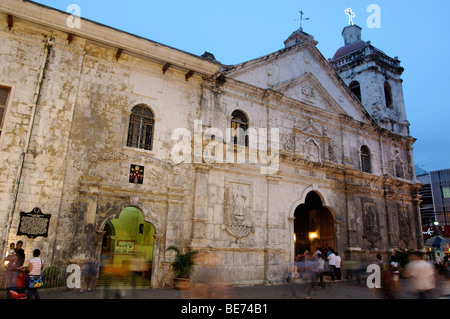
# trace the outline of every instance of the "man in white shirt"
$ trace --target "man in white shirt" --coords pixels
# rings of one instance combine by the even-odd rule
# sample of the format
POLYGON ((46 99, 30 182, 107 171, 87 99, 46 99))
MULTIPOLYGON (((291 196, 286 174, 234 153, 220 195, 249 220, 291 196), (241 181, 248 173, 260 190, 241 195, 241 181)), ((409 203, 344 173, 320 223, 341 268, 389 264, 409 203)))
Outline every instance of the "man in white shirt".
POLYGON ((331 275, 331 280, 334 281, 335 281, 336 262, 336 255, 335 255, 333 250, 331 249, 330 248, 330 253, 327 259, 328 259, 328 263, 330 267, 331 275))

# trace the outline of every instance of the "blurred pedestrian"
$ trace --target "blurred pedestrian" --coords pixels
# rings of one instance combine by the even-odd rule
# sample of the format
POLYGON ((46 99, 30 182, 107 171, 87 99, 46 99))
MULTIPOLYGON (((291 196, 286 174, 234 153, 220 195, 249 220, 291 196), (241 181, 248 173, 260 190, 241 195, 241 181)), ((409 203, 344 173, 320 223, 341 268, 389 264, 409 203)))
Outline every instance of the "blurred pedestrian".
POLYGON ((338 253, 339 252, 335 252, 335 272, 336 278, 337 280, 341 280, 341 272, 342 260, 338 253))
POLYGON ((18 276, 17 267, 15 266, 17 258, 17 257, 15 253, 15 243, 11 243, 7 253, 7 255, 4 259, 5 270, 5 274, 6 284, 5 282, 6 290, 6 295, 7 299, 10 299, 11 297, 9 293, 10 290, 14 290, 13 291, 17 289, 16 280, 17 274, 18 276))
POLYGON ((191 282, 190 289, 182 292, 183 299, 226 299, 230 298, 229 293, 229 289, 225 283, 221 278, 220 273, 220 266, 224 263, 218 255, 205 252, 199 252, 195 258, 196 267, 191 278, 191 282))
MULTIPOLYGON (((89 261, 83 265, 83 269, 82 273, 84 276, 84 281, 85 287, 89 293, 90 292, 91 292, 94 287, 95 283, 96 271, 95 262, 91 261, 89 261)), ((83 292, 83 289, 81 289, 80 292, 83 292)))
POLYGON ((421 252, 416 252, 412 254, 412 260, 407 267, 408 272, 411 278, 411 288, 412 292, 416 294, 419 299, 427 299, 432 298, 433 293, 436 287, 436 271, 434 267, 431 263, 424 260, 424 254, 421 252))
POLYGON ((385 269, 387 270, 382 271, 381 280, 381 285, 383 297, 387 299, 393 299, 394 297, 394 289, 393 272, 391 268, 385 269))
POLYGON ((446 254, 443 260, 444 269, 445 277, 447 280, 450 279, 450 267, 449 254, 446 254))
POLYGON ((391 266, 392 275, 393 287, 395 293, 400 291, 400 283, 399 285, 400 277, 400 266, 397 260, 398 260, 396 256, 392 256, 391 262, 390 266, 391 266))
POLYGON ((317 262, 316 275, 316 279, 319 283, 319 287, 320 285, 323 289, 327 288, 325 286, 325 282, 323 281, 323 277, 325 270, 325 261, 323 258, 322 254, 321 253, 317 255, 317 262))
POLYGON ((306 283, 306 287, 307 299, 309 299, 311 295, 312 290, 314 290, 314 286, 315 278, 317 270, 316 267, 316 263, 311 255, 309 251, 305 252, 305 258, 303 272, 303 279, 304 279, 306 283))

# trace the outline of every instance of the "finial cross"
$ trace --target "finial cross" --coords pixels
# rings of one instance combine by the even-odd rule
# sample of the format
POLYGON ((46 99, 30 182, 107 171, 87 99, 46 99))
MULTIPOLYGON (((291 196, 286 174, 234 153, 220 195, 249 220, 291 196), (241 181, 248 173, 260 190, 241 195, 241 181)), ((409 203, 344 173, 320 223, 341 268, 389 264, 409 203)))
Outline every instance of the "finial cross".
MULTIPOLYGON (((298 30, 303 31, 303 26, 302 28, 303 22, 304 21, 311 20, 308 18, 303 18, 304 14, 303 11, 298 12, 300 13, 300 29, 298 30)), ((299 19, 295 19, 296 22, 299 19)))

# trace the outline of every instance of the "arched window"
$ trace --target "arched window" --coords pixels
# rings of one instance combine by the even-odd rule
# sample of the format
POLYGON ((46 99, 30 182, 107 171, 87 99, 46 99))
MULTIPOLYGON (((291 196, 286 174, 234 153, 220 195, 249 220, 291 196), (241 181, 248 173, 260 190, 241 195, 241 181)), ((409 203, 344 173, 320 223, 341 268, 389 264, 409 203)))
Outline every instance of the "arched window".
POLYGON ((350 83, 349 87, 350 89, 358 99, 361 103, 362 100, 360 84, 358 81, 354 81, 350 83))
POLYGON ((6 115, 6 109, 8 98, 10 91, 8 88, 0 87, 0 134, 1 136, 3 124, 5 115, 6 115))
POLYGON ((369 148, 366 146, 362 146, 361 149, 360 154, 361 152, 361 168, 362 172, 368 173, 372 173, 371 157, 371 153, 369 148))
POLYGON ((143 105, 137 105, 132 109, 132 113, 130 117, 127 142, 127 146, 130 147, 147 150, 152 150, 153 146, 154 117, 153 113, 147 106, 143 105))
POLYGON ((386 105, 387 108, 393 108, 392 92, 390 84, 386 81, 384 85, 384 90, 386 105))
POLYGON ((248 119, 247 117, 243 112, 239 111, 234 111, 232 114, 231 126, 232 130, 232 143, 236 144, 237 145, 248 146, 249 144, 248 136, 247 131, 249 127, 248 123, 248 119))

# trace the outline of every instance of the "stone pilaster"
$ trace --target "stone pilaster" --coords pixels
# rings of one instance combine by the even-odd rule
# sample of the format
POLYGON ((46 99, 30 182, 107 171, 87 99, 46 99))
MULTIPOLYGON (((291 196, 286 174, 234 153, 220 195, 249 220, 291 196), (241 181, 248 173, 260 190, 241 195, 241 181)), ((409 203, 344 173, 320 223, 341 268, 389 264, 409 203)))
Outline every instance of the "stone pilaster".
POLYGON ((166 241, 166 248, 172 245, 180 246, 183 242, 182 234, 184 222, 182 215, 183 215, 184 193, 184 188, 174 187, 168 187, 167 202, 167 218, 166 241))
POLYGON ((283 233, 282 225, 280 225, 279 199, 279 195, 278 193, 280 177, 274 176, 266 176, 267 186, 267 211, 266 234, 267 234, 264 252, 265 278, 266 283, 270 283, 279 282, 283 277, 284 257, 285 253, 281 246, 280 239, 282 231, 283 233))
POLYGON ((198 164, 195 169, 196 175, 195 188, 194 209, 192 218, 193 230, 191 245, 193 247, 204 247, 208 244, 210 240, 207 236, 208 216, 208 181, 209 173, 212 167, 211 165, 203 164, 198 164))
POLYGON ((71 262, 74 263, 81 264, 88 260, 92 260, 95 258, 94 254, 96 250, 96 243, 98 240, 95 230, 95 225, 97 213, 98 197, 101 178, 85 176, 81 177, 79 191, 80 197, 78 211, 75 223, 74 239, 72 245, 72 257, 71 262))

